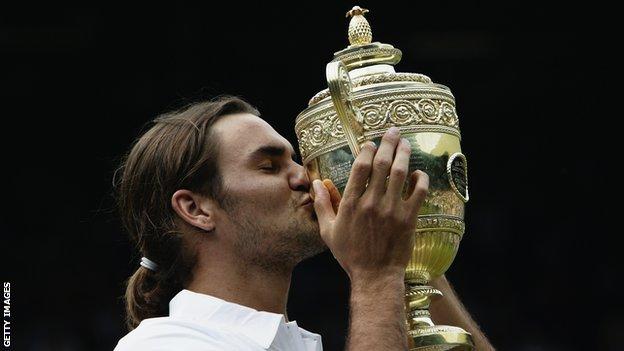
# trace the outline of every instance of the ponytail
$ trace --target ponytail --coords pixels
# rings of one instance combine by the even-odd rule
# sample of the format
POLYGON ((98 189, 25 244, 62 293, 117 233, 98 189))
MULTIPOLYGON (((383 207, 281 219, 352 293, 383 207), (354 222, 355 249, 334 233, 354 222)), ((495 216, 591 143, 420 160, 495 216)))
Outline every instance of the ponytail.
MULTIPOLYGON (((127 280, 127 284, 125 296, 126 306, 126 324, 129 330, 135 329, 143 319, 158 317, 168 315, 168 308, 170 300, 187 285, 191 277, 192 268, 196 260, 195 254, 190 250, 173 245, 174 247, 172 251, 177 251, 178 255, 169 265, 169 269, 160 269, 153 271, 145 267, 140 265, 133 275, 127 280)), ((181 238, 178 238, 181 243, 181 238)))
POLYGON ((164 305, 160 297, 164 295, 157 291, 158 287, 158 283, 154 276, 155 273, 144 267, 140 266, 135 273, 129 277, 125 294, 126 310, 126 324, 129 330, 136 328, 142 319, 150 318, 154 316, 165 315, 167 311, 164 310, 164 305))

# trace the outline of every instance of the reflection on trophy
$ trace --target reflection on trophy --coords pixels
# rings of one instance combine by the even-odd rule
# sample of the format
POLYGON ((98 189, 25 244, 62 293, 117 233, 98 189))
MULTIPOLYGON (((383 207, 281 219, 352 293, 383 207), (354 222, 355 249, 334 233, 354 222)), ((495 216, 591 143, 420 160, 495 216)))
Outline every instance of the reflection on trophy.
POLYGON ((328 89, 321 91, 311 99, 307 108, 297 116, 295 128, 302 157, 310 179, 331 179, 342 194, 346 185, 353 160, 357 156, 361 144, 367 141, 379 142, 386 130, 395 125, 411 143, 410 172, 419 169, 427 173, 430 179, 429 193, 419 213, 412 257, 406 269, 406 311, 410 350, 474 350, 471 335, 459 327, 434 325, 428 309, 432 299, 441 296, 441 292, 426 284, 432 279, 444 274, 453 261, 465 229, 464 220, 464 204, 468 201, 467 164, 460 146, 460 133, 454 98, 448 87, 433 82, 423 74, 395 72, 394 65, 400 61, 402 52, 390 45, 372 41, 372 30, 364 15, 368 10, 356 6, 346 14, 351 17, 348 32, 350 46, 334 54, 334 58, 326 67, 328 89))

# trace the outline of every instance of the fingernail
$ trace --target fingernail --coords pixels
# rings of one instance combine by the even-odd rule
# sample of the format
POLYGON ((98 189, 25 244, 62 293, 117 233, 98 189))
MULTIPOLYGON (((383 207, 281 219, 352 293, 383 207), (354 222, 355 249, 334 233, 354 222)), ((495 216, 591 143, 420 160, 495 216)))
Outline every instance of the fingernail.
POLYGON ((313 182, 313 187, 316 192, 320 191, 319 190, 319 187, 322 186, 322 182, 320 180, 316 179, 313 182))
POLYGON ((376 149, 376 145, 375 143, 371 141, 368 141, 361 144, 361 149, 364 149, 365 146, 368 146, 374 148, 372 149, 376 149))
POLYGON ((410 146, 410 144, 409 140, 405 138, 401 138, 402 143, 403 142, 408 146, 410 146))
POLYGON ((388 134, 394 135, 398 135, 399 133, 399 128, 393 126, 393 127, 387 130, 388 134))

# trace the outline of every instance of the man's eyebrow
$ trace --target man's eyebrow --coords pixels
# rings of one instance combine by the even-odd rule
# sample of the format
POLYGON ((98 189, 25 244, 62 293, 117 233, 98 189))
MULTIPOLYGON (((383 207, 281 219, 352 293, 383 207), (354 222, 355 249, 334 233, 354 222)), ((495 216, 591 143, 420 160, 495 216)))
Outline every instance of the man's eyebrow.
MULTIPOLYGON (((287 151, 287 147, 280 145, 266 145, 260 147, 254 151, 250 154, 250 158, 253 158, 261 156, 267 156, 278 157, 283 156, 287 151)), ((292 160, 296 160, 297 156, 293 149, 289 148, 290 150, 292 160)))

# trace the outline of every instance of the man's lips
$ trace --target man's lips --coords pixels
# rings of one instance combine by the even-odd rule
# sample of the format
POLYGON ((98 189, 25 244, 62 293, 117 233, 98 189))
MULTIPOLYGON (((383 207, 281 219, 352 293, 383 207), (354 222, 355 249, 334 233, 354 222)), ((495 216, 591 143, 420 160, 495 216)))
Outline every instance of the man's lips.
POLYGON ((313 204, 313 200, 312 199, 308 194, 301 203, 300 205, 301 207, 311 204, 313 204))

